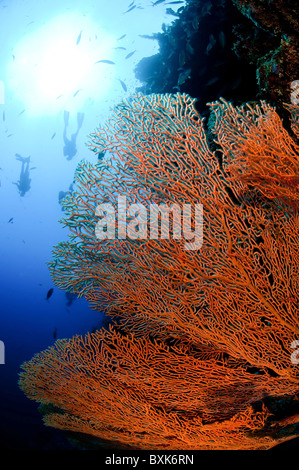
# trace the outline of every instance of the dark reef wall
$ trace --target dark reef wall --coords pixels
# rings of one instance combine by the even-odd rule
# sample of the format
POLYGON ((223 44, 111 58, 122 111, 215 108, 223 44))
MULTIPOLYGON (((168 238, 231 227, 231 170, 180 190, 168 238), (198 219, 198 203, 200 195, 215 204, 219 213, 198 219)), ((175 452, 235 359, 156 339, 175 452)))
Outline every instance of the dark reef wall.
POLYGON ((136 77, 143 82, 143 86, 138 89, 144 93, 168 93, 185 92, 198 99, 196 108, 204 115, 206 111, 206 103, 222 97, 237 103, 265 99, 283 112, 283 102, 290 103, 291 82, 299 78, 298 31, 299 11, 294 2, 282 0, 277 1, 265 0, 188 0, 186 6, 178 10, 177 17, 169 27, 163 26, 163 32, 151 36, 158 40, 160 49, 158 54, 141 60, 135 69, 136 77))

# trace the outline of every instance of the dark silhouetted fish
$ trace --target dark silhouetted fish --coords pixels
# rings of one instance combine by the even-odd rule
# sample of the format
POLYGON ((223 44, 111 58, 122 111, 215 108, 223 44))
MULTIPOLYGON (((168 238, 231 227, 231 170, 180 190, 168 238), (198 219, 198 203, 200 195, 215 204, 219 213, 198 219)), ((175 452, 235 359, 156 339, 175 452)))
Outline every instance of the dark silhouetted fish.
POLYGON ((54 289, 52 288, 50 288, 47 293, 46 300, 50 300, 48 299, 52 296, 54 289))
POLYGON ((80 42, 82 33, 82 29, 79 34, 77 39, 76 44, 77 46, 80 42))
POLYGON ((124 91, 127 92, 127 86, 126 85, 122 80, 118 79, 124 91))
POLYGON ((207 87, 208 87, 215 84, 218 80, 219 82, 219 76, 218 78, 217 76, 212 78, 204 85, 207 87))
POLYGON ((82 89, 78 89, 73 95, 74 98, 81 90, 82 89))
POLYGON ((13 217, 9 219, 8 223, 13 223, 14 218, 13 217))
POLYGON ((96 62, 95 63, 95 64, 100 63, 111 64, 115 64, 115 62, 108 60, 100 60, 96 62))
POLYGON ((101 151, 103 152, 98 152, 97 154, 98 160, 102 160, 104 158, 106 151, 101 151))
POLYGON ((123 35, 116 40, 120 40, 124 38, 125 36, 126 38, 126 34, 123 35))
POLYGON ((216 42, 215 38, 213 34, 210 34, 209 37, 209 42, 206 48, 206 52, 205 50, 206 55, 209 55, 210 52, 214 46, 215 46, 216 42))
POLYGON ((124 47, 118 46, 120 47, 116 47, 113 49, 118 50, 126 50, 126 48, 124 47))
POLYGON ((51 138, 51 140, 56 136, 56 132, 54 132, 51 138))
POLYGON ((133 6, 128 9, 128 10, 123 13, 124 14, 125 14, 131 11, 136 8, 136 5, 133 5, 133 6))
POLYGON ((208 14, 211 15, 211 10, 213 6, 213 4, 211 0, 207 0, 209 1, 203 5, 201 12, 202 16, 204 16, 208 14))
POLYGON ((56 339, 57 337, 57 329, 56 326, 53 332, 53 338, 56 339))
POLYGON ((65 292, 65 296, 67 300, 67 303, 66 304, 68 307, 72 305, 72 304, 77 298, 77 294, 71 293, 69 292, 65 292))
POLYGON ((166 10, 166 14, 172 15, 173 16, 178 17, 180 16, 179 13, 175 12, 172 8, 167 8, 166 10))
POLYGON ((166 0, 157 0, 151 5, 155 6, 159 4, 164 2, 166 0))
POLYGON ((142 38, 154 40, 156 40, 156 37, 153 35, 139 34, 138 36, 142 38))
POLYGON ((178 85, 180 86, 185 83, 185 82, 189 77, 190 79, 191 72, 191 68, 188 69, 181 72, 178 78, 178 85))
POLYGON ((24 109, 18 114, 21 115, 25 112, 25 109, 24 109))
POLYGON ((135 50, 131 52, 125 56, 125 59, 128 59, 137 51, 135 50))
MULTIPOLYGON (((72 193, 74 189, 73 188, 73 183, 69 186, 69 190, 67 191, 59 191, 58 200, 59 204, 62 205, 62 200, 65 199, 66 196, 72 193)), ((64 207, 62 207, 62 210, 64 210, 64 207)))

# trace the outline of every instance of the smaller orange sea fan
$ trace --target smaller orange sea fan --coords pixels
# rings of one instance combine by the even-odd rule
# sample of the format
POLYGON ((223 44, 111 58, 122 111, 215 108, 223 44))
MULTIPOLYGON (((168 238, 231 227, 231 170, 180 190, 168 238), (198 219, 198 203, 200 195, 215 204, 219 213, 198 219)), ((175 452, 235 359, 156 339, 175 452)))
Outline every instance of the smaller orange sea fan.
POLYGON ((216 119, 212 132, 217 135, 217 141, 221 146, 229 164, 225 169, 232 180, 238 180, 243 182, 247 188, 257 187, 262 194, 268 198, 287 203, 298 208, 299 198, 299 147, 284 128, 280 118, 273 108, 264 102, 254 109, 249 105, 239 107, 235 107, 223 100, 219 102, 211 103, 210 106, 215 113, 216 119))
POLYGON ((245 361, 228 361, 220 356, 203 360, 193 351, 179 345, 170 348, 162 342, 152 342, 129 335, 125 337, 114 329, 97 331, 84 337, 77 336, 69 340, 57 340, 55 345, 36 355, 28 362, 23 364, 19 385, 29 398, 41 403, 55 405, 55 409, 44 416, 45 424, 56 428, 84 433, 141 449, 243 449, 267 449, 276 444, 277 440, 264 434, 256 438, 253 433, 263 428, 269 413, 265 407, 255 412, 250 403, 265 394, 282 391, 286 381, 266 375, 254 375, 246 371, 245 361))

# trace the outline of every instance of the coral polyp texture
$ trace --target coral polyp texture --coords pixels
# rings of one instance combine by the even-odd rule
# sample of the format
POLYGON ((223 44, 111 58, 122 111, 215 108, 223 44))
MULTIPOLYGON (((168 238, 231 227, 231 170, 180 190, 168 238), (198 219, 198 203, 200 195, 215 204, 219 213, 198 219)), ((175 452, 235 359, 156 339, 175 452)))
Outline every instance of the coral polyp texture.
MULTIPOLYGON (((235 107, 223 100, 209 104, 211 115, 208 131, 195 108, 195 101, 185 94, 144 96, 138 93, 118 106, 105 126, 91 134, 89 146, 102 161, 95 163, 81 162, 76 172, 76 190, 64 200, 64 224, 70 229, 70 240, 55 247, 49 269, 57 286, 87 298, 94 309, 106 311, 115 324, 112 328, 68 340, 61 340, 23 365, 19 384, 29 398, 58 407, 60 411, 46 414, 45 424, 63 429, 82 432, 142 449, 266 449, 295 435, 298 416, 291 411, 275 414, 279 403, 295 402, 299 389, 299 366, 291 359, 293 342, 299 338, 298 305, 298 235, 299 231, 298 204, 299 147, 285 129, 274 109, 268 105, 235 107), (149 224, 141 230, 140 219, 136 218, 136 204, 142 205, 149 212, 153 205, 179 208, 203 204, 203 241, 200 247, 186 248, 186 239, 178 236, 174 226, 180 221, 184 227, 184 214, 169 216, 169 236, 163 238, 161 225, 153 237, 149 224), (103 214, 97 207, 104 204, 107 209, 115 207, 115 235, 96 236, 103 214), (124 237, 119 200, 135 209, 127 212, 128 232, 124 237)), ((197 225, 193 212, 189 221, 195 239, 197 225)))

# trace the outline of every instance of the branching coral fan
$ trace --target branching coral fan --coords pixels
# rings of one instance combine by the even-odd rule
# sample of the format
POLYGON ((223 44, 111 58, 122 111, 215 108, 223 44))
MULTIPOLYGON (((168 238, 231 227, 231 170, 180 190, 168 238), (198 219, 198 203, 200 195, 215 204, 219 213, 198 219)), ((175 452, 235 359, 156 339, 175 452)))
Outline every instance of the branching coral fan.
MULTIPOLYGON (((248 106, 236 108, 223 100, 211 104, 211 132, 217 136, 215 151, 210 150, 202 120, 195 109, 193 100, 185 94, 144 96, 139 94, 119 105, 105 127, 92 134, 89 146, 97 155, 108 152, 103 161, 95 164, 81 162, 76 173, 77 190, 64 200, 65 222, 71 233, 70 241, 61 243, 55 248, 50 270, 57 286, 87 297, 95 309, 105 308, 118 326, 69 340, 61 340, 22 366, 20 385, 29 398, 57 406, 61 411, 45 415, 45 423, 58 428, 82 432, 142 449, 266 449, 289 437, 279 433, 281 426, 299 421, 297 415, 279 423, 263 403, 265 397, 295 397, 299 390, 299 368, 291 360, 291 343, 299 337, 298 308, 298 233, 299 229, 298 208, 299 148, 287 133, 274 109, 264 103, 254 109, 248 106), (136 229, 135 210, 128 215, 132 236, 121 239, 121 217, 117 218, 116 238, 99 238, 94 235, 101 214, 96 209, 99 204, 113 204, 116 208, 121 196, 127 205, 141 203, 147 208, 163 203, 173 207, 203 205, 203 245, 198 249, 186 249, 186 240, 175 235, 175 224, 186 220, 179 215, 170 219, 170 237, 162 237, 161 227, 154 238, 150 227, 136 229)), ((194 236, 197 228, 194 213, 190 218, 194 236)))

